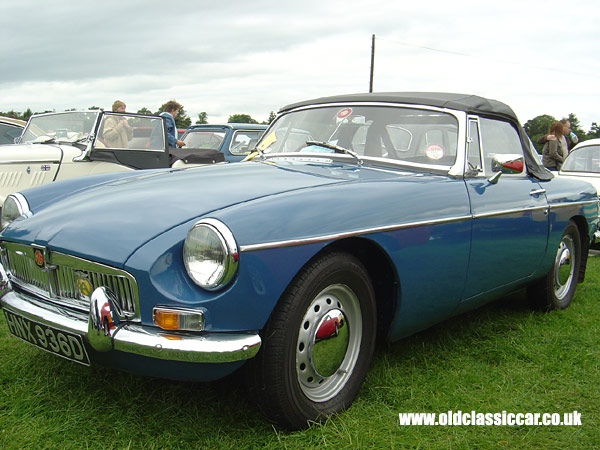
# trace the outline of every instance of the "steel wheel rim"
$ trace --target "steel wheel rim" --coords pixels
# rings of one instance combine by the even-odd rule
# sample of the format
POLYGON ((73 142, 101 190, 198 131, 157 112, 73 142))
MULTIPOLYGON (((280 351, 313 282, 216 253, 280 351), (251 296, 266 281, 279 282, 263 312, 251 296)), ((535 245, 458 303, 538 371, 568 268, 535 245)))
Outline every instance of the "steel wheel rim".
POLYGON ((562 237, 556 256, 554 267, 554 290, 556 298, 561 300, 567 296, 575 277, 575 266, 574 261, 576 254, 575 244, 573 238, 569 235, 562 237))
POLYGON ((359 356, 362 337, 362 319, 359 299, 352 289, 345 285, 337 284, 327 287, 314 298, 307 309, 299 328, 296 350, 296 372, 300 388, 307 398, 315 402, 324 402, 330 400, 342 390, 350 378, 359 356), (338 366, 331 375, 323 376, 315 366, 315 359, 317 348, 322 343, 316 337, 320 327, 328 317, 339 313, 343 314, 345 330, 332 338, 332 342, 341 339, 342 344, 336 343, 336 349, 345 348, 343 355, 335 355, 333 359, 339 358, 340 362, 338 366))

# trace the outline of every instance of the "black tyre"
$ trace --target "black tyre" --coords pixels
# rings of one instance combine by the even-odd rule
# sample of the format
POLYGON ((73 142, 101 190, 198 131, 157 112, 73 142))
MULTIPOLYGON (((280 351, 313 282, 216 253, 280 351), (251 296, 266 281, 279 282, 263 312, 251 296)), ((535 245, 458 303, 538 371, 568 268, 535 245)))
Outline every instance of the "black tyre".
POLYGON ((537 283, 528 289, 528 294, 535 307, 543 310, 562 309, 567 308, 571 302, 575 292, 577 284, 578 275, 582 259, 582 249, 579 231, 575 223, 571 221, 567 225, 562 235, 556 254, 553 266, 546 276, 537 283))
POLYGON ((312 262, 299 273, 281 297, 262 334, 263 342, 260 352, 248 363, 250 387, 259 408, 268 419, 288 429, 303 429, 312 421, 320 421, 347 408, 356 397, 367 373, 374 350, 376 331, 376 313, 374 293, 368 274, 360 262, 352 256, 344 253, 329 253, 312 262))

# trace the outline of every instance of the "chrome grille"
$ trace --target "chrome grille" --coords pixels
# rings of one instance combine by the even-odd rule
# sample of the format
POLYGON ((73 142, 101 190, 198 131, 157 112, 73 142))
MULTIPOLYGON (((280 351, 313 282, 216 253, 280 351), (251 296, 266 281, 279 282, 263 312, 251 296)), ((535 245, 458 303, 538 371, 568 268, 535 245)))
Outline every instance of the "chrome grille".
POLYGON ((47 251, 44 247, 31 246, 6 242, 0 242, 0 248, 3 266, 11 282, 23 289, 52 302, 83 311, 89 310, 91 292, 98 287, 106 287, 112 291, 119 300, 124 316, 128 318, 136 317, 138 310, 138 290, 134 277, 125 271, 60 253, 47 251), (44 255, 42 267, 36 265, 35 256, 36 249, 44 255))
POLYGON ((5 268, 13 277, 22 282, 33 286, 40 289, 44 289, 48 284, 48 276, 47 272, 43 272, 35 263, 33 259, 27 257, 25 253, 19 250, 15 250, 8 261, 11 261, 7 264, 2 264, 5 268))

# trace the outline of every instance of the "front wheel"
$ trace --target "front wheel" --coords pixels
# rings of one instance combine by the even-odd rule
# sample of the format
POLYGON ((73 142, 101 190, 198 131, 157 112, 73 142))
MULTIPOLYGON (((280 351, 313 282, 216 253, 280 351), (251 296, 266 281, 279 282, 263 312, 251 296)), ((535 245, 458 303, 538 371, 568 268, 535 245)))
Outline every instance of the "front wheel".
POLYGON ((260 409, 268 419, 286 428, 297 429, 306 427, 309 422, 322 420, 347 408, 357 395, 367 373, 374 349, 376 330, 376 313, 374 293, 368 274, 360 262, 351 255, 343 253, 329 253, 310 263, 295 278, 282 296, 262 334, 263 344, 259 353, 250 363, 251 390, 260 409))
POLYGON ((545 310, 560 309, 567 308, 571 302, 575 292, 580 267, 582 259, 582 249, 579 231, 575 223, 570 221, 563 232, 561 239, 556 252, 554 263, 551 269, 545 277, 537 283, 529 288, 528 293, 535 307, 545 310))

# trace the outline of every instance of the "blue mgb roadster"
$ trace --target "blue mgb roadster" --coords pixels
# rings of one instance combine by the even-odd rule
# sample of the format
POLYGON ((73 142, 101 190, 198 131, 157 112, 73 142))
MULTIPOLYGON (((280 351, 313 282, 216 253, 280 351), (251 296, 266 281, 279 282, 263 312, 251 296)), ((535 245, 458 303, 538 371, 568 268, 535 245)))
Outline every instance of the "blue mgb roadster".
POLYGON ((3 207, 0 246, 4 294, 0 300, 9 333, 39 348, 82 364, 102 364, 134 372, 171 379, 211 380, 224 376, 243 366, 260 409, 269 419, 287 428, 300 428, 347 408, 356 396, 368 370, 377 337, 396 340, 523 287, 534 304, 544 309, 567 308, 584 276, 590 241, 598 226, 598 192, 588 183, 554 177, 544 168, 511 108, 500 102, 469 95, 426 93, 380 93, 328 97, 283 107, 246 162, 176 170, 170 169, 88 176, 28 190, 10 196, 3 207))

